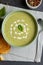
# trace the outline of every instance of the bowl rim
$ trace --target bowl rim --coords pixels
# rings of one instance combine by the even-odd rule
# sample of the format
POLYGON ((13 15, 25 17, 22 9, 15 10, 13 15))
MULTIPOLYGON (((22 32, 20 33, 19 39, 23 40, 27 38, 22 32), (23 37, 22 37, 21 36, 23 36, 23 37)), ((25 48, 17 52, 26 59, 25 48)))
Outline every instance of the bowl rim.
POLYGON ((27 1, 28 0, 25 0, 26 3, 29 8, 34 9, 38 8, 41 4, 42 2, 42 0, 40 1, 39 5, 38 5, 34 7, 30 5, 27 1))
POLYGON ((30 13, 26 11, 22 10, 17 10, 19 11, 13 11, 8 14, 3 21, 1 29, 3 37, 6 42, 12 46, 17 47, 21 47, 26 46, 34 42, 35 38, 36 39, 38 35, 38 23, 34 16, 30 13), (13 15, 10 15, 16 12, 24 12, 30 15, 34 18, 35 21, 37 26, 37 30, 36 35, 32 41, 26 44, 21 46, 16 46, 15 44, 15 46, 11 44, 11 42, 7 40, 4 32, 4 28, 3 30, 5 24, 4 24, 9 17, 13 15))

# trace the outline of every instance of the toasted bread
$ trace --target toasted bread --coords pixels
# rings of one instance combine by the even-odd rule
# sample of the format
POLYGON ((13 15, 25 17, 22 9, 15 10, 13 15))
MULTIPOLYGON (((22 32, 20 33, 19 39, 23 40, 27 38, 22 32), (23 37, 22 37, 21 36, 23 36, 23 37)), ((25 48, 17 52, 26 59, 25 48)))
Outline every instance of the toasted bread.
POLYGON ((3 38, 1 34, 0 35, 0 54, 4 54, 8 53, 11 47, 3 38))

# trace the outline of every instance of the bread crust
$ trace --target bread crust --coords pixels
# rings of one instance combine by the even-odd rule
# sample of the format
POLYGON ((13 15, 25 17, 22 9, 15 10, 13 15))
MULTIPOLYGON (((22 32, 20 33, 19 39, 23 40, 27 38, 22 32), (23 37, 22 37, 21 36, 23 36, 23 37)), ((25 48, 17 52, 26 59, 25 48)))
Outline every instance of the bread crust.
POLYGON ((0 54, 5 54, 9 52, 11 47, 3 38, 3 37, 0 33, 0 54))

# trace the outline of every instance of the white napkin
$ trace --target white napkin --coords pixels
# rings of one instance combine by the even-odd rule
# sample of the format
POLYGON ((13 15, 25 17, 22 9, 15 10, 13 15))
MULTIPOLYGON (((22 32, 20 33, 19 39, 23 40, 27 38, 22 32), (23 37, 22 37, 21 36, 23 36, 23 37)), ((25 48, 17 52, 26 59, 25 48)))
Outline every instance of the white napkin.
MULTIPOLYGON (((10 52, 8 54, 3 55, 5 59, 5 60, 9 60, 9 61, 30 61, 30 62, 34 62, 35 59, 35 54, 36 54, 36 44, 37 44, 37 40, 35 40, 34 42, 29 45, 23 47, 17 47, 16 49, 15 47, 11 47, 11 49, 10 52)), ((21 9, 21 8, 13 7, 13 6, 3 5, 3 4, 0 4, 0 8, 2 8, 4 6, 6 7, 6 11, 7 11, 6 16, 10 12, 12 11, 24 10, 24 11, 30 12, 35 18, 38 19, 38 18, 43 18, 43 12, 33 11, 33 10, 26 10, 26 9, 21 9)), ((42 28, 38 25, 39 31, 42 28)), ((41 61, 41 56, 39 57, 40 61, 38 61, 39 62, 41 61)), ((40 53, 41 53, 41 50, 40 50, 40 53)), ((39 46, 40 46, 40 43, 39 46)), ((42 55, 42 54, 41 54, 42 55)), ((36 62, 37 62, 37 61, 36 62)))

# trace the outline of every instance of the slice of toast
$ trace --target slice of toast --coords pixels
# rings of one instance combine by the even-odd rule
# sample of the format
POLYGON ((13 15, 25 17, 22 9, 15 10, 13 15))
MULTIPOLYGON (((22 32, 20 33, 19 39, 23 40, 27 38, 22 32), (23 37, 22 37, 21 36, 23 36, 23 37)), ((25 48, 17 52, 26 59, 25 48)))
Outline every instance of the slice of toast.
POLYGON ((5 54, 9 52, 11 47, 3 38, 1 34, 0 35, 0 54, 5 54))

